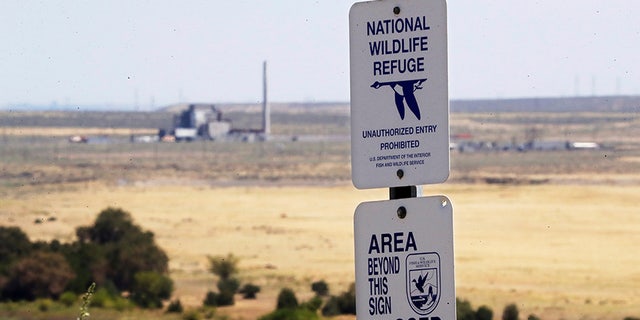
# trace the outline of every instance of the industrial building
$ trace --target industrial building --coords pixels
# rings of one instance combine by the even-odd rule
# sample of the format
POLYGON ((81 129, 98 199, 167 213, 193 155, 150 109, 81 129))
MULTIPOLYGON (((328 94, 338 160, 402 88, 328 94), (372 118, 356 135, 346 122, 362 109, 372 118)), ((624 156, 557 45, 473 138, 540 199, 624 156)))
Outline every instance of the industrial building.
POLYGON ((192 141, 196 139, 205 139, 214 140, 222 138, 228 135, 231 130, 231 122, 222 118, 222 112, 216 109, 215 105, 211 104, 189 104, 187 109, 174 116, 173 123, 173 127, 167 133, 167 130, 160 130, 160 138, 166 140, 166 136, 172 136, 177 141, 192 141))
POLYGON ((159 134, 160 141, 192 141, 198 139, 218 140, 227 138, 236 139, 240 139, 243 141, 253 141, 257 139, 264 141, 268 140, 271 132, 270 107, 267 101, 267 64, 265 60, 263 64, 263 91, 262 114, 262 129, 244 129, 232 128, 231 121, 223 118, 221 110, 217 109, 215 105, 206 103, 192 104, 188 104, 187 108, 174 116, 172 129, 160 129, 159 134))

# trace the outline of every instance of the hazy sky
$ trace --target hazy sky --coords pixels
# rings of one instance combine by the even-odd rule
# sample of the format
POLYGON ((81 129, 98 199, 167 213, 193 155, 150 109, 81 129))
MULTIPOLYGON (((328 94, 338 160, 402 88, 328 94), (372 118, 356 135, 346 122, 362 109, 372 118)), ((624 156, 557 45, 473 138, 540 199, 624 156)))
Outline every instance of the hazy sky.
MULTIPOLYGON (((102 105, 147 109, 183 101, 214 102, 258 102, 262 96, 261 81, 262 61, 268 60, 270 101, 293 102, 349 101, 349 61, 348 10, 354 2, 341 0, 295 1, 129 1, 44 1, 4 0, 0 3, 0 108, 15 104, 102 105)), ((448 0, 449 37, 449 78, 451 99, 565 96, 584 95, 640 94, 640 0, 448 0)))

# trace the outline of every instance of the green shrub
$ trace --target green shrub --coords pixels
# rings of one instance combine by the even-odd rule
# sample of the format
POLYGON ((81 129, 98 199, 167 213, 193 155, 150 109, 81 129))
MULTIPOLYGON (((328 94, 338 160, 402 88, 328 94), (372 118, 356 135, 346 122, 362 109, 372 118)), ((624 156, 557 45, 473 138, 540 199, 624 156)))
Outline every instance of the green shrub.
POLYGON ((36 302, 37 306, 39 311, 44 312, 50 311, 54 304, 54 302, 50 299, 46 298, 44 299, 38 299, 36 302))
POLYGON ((19 258, 25 256, 32 251, 32 245, 26 234, 18 227, 10 227, 0 226, 0 275, 7 275, 10 265, 19 258))
POLYGON ((332 295, 322 308, 321 311, 322 315, 327 317, 331 317, 336 316, 341 314, 340 308, 338 302, 338 298, 332 295))
POLYGON ((95 307, 109 309, 114 309, 118 311, 123 311, 132 309, 134 307, 133 303, 129 300, 123 297, 117 292, 104 287, 101 287, 93 293, 91 298, 90 305, 91 307, 95 307))
POLYGON ((259 286, 248 283, 243 286, 238 292, 242 294, 243 294, 243 298, 248 299, 255 299, 257 294, 258 293, 259 293, 261 289, 259 286))
POLYGON ((69 307, 73 305, 78 301, 78 297, 75 293, 68 291, 66 291, 60 295, 59 300, 64 306, 69 307))
POLYGON ((106 308, 113 308, 114 304, 115 297, 105 288, 101 287, 93 293, 90 304, 91 307, 106 308))
POLYGON ((173 281, 168 277, 152 271, 146 271, 135 274, 135 279, 131 295, 131 300, 139 306, 143 308, 162 308, 162 300, 170 298, 173 288, 173 281))
POLYGON ((297 307, 298 307, 298 301, 293 290, 289 288, 283 288, 280 292, 277 298, 277 305, 276 309, 287 309, 285 308, 293 309, 297 307))
POLYGON ((311 287, 312 291, 316 293, 316 295, 321 296, 327 296, 329 293, 329 289, 328 285, 324 280, 320 280, 311 284, 311 287))
POLYGON ((225 291, 216 295, 216 306, 227 306, 234 305, 234 293, 225 291))
POLYGON ((456 299, 456 308, 457 320, 475 320, 475 315, 472 308, 471 304, 468 300, 464 300, 457 298, 456 299))
POLYGON ((40 251, 36 251, 18 260, 10 269, 7 283, 3 289, 2 297, 14 300, 33 300, 37 298, 56 298, 62 293, 69 282, 75 275, 63 255, 57 253, 40 251))
POLYGON ((308 301, 307 301, 301 304, 300 307, 301 309, 305 309, 316 312, 321 307, 323 302, 322 300, 319 296, 315 296, 308 301))
POLYGON ((492 320, 493 318, 493 311, 488 306, 484 306, 484 305, 480 307, 479 307, 476 312, 476 316, 475 319, 478 320, 492 320))
POLYGON ((189 310, 183 314, 182 319, 185 320, 201 320, 202 318, 201 314, 196 310, 189 310))
POLYGON ((480 307, 475 311, 469 301, 465 299, 456 298, 456 308, 457 320, 493 320, 493 311, 489 307, 484 305, 480 307))
POLYGON ((240 286, 240 281, 232 276, 237 273, 239 259, 230 253, 226 256, 208 256, 210 264, 209 270, 220 278, 217 284, 219 293, 208 292, 204 302, 204 306, 225 306, 234 304, 234 296, 240 286))
POLYGON ((230 253, 226 256, 208 256, 210 264, 210 271, 224 280, 229 278, 233 275, 237 273, 239 260, 239 259, 230 253))
POLYGON ((218 285, 219 292, 225 292, 235 294, 238 290, 240 286, 240 283, 238 279, 234 278, 223 278, 218 281, 217 287, 218 285))
POLYGON ((542 320, 539 317, 533 314, 531 314, 526 318, 529 320, 542 320))
POLYGON ((102 248, 105 262, 98 266, 104 269, 104 276, 112 281, 119 290, 132 290, 136 273, 148 271, 164 274, 168 273, 168 255, 155 244, 154 236, 152 232, 142 230, 138 225, 134 224, 130 214, 120 208, 107 208, 100 212, 93 226, 76 228, 76 233, 80 243, 92 243, 102 248))
POLYGON ((134 224, 129 213, 119 208, 108 207, 100 212, 97 217, 93 226, 85 229, 79 229, 77 233, 80 239, 83 236, 88 236, 92 242, 99 244, 104 244, 118 242, 125 239, 126 236, 130 233, 136 233, 140 232, 139 227, 134 224))
POLYGON ((135 306, 131 301, 125 298, 119 296, 115 296, 113 300, 113 308, 118 311, 124 311, 133 309, 135 306))
POLYGON ((208 291, 203 302, 203 305, 206 306, 217 306, 217 295, 215 292, 209 291, 208 291))
POLYGON ((338 305, 342 314, 356 314, 356 308, 355 287, 355 283, 352 283, 347 291, 342 293, 338 298, 338 305))
POLYGON ((170 302, 167 308, 167 313, 182 313, 183 311, 183 307, 180 300, 178 299, 177 299, 170 302))
POLYGON ((516 304, 509 304, 504 308, 502 316, 502 320, 518 320, 519 318, 519 311, 516 304))
POLYGON ((77 241, 76 242, 61 245, 60 253, 64 255, 76 276, 68 285, 66 289, 81 295, 92 282, 97 282, 104 286, 108 283, 117 291, 114 284, 107 280, 106 274, 109 268, 108 262, 106 256, 103 246, 93 243, 85 243, 77 241))
POLYGON ((356 314, 355 295, 355 283, 352 283, 347 291, 342 293, 338 296, 331 296, 321 311, 323 316, 333 316, 341 314, 356 314))
POLYGON ((228 306, 234 304, 234 300, 233 293, 227 292, 223 292, 217 293, 210 291, 208 291, 203 302, 203 306, 214 306, 212 307, 221 306, 228 306))
MULTIPOLYGON (((214 307, 205 306, 201 308, 201 312, 203 315, 205 319, 213 319, 215 315, 216 311, 216 308, 214 307)), ((224 317, 219 320, 223 320, 225 316, 224 317)))

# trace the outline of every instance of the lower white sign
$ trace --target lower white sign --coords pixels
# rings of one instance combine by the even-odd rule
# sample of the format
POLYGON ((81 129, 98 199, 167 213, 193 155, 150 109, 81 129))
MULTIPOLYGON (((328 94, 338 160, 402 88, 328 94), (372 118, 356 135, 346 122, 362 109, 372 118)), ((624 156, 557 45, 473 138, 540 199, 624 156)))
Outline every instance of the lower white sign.
POLYGON ((456 320, 455 303, 453 232, 453 210, 450 201, 444 196, 433 196, 361 203, 357 208, 354 217, 356 284, 356 313, 358 319, 403 320, 456 320))

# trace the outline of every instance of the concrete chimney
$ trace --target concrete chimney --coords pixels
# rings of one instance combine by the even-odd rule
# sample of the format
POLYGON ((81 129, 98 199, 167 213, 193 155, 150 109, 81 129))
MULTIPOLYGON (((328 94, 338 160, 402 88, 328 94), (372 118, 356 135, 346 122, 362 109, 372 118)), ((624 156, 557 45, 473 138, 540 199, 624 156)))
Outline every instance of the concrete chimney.
POLYGON ((264 139, 267 140, 270 134, 270 107, 267 98, 267 63, 265 60, 263 63, 263 102, 262 100, 263 106, 263 131, 264 139))

